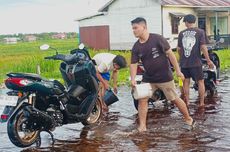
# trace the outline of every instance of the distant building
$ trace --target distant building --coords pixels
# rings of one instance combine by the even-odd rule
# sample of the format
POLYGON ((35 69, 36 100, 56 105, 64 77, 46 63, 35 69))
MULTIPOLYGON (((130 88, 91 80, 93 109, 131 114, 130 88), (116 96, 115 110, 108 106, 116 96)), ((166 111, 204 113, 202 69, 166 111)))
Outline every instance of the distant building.
POLYGON ((3 41, 5 44, 16 44, 19 39, 20 38, 13 37, 9 37, 11 38, 4 38, 3 41))
POLYGON ((205 30, 208 36, 212 35, 219 30, 221 35, 225 35, 228 36, 230 32, 230 0, 111 0, 101 8, 97 14, 79 19, 78 18, 80 30, 79 28, 80 41, 84 43, 88 46, 97 49, 124 50, 130 50, 137 39, 133 35, 130 21, 137 17, 142 17, 146 18, 148 26, 149 31, 153 33, 157 33, 162 35, 168 39, 170 43, 172 48, 175 48, 177 44, 177 39, 178 35, 181 30, 185 29, 183 22, 183 17, 187 14, 194 14, 197 18, 196 26, 205 30))
POLYGON ((67 37, 66 33, 60 33, 52 35, 52 38, 55 39, 66 39, 67 37))
POLYGON ((25 37, 25 41, 32 42, 32 41, 36 41, 37 39, 37 37, 33 35, 26 35, 25 37))

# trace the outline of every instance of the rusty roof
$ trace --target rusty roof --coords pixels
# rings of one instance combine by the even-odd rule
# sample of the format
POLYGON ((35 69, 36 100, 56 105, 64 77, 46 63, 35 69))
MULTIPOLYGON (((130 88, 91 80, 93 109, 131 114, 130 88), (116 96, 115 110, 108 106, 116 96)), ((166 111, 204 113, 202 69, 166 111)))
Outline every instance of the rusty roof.
MULTIPOLYGON (((161 5, 166 6, 170 6, 187 7, 229 7, 229 11, 230 9, 230 0, 160 0, 158 1, 162 4, 161 5)), ((117 0, 111 0, 107 2, 103 7, 99 9, 99 12, 103 11, 107 11, 109 6, 115 1, 117 0)))
POLYGON ((164 6, 180 6, 197 7, 229 7, 230 10, 230 0, 161 0, 161 4, 164 6))

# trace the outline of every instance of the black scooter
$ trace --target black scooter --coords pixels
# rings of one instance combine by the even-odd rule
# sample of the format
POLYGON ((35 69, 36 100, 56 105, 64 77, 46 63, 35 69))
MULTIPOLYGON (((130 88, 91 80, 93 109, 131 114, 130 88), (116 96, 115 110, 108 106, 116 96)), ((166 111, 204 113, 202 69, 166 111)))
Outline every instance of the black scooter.
MULTIPOLYGON (((209 45, 207 46, 210 60, 214 63, 214 68, 212 69, 209 68, 205 59, 204 55, 202 53, 202 66, 204 78, 205 90, 207 94, 208 95, 212 97, 213 96, 217 93, 217 87, 216 89, 217 80, 219 79, 220 71, 220 60, 218 56, 214 51, 218 51, 224 49, 219 47, 219 44, 224 42, 224 39, 221 38, 221 39, 212 45, 209 45)), ((197 92, 198 90, 198 85, 196 81, 193 86, 193 87, 197 92)))
MULTIPOLYGON (((41 75, 20 73, 11 73, 7 74, 8 78, 5 80, 5 84, 8 89, 13 90, 9 94, 18 94, 19 98, 13 112, 8 121, 7 126, 7 130, 10 141, 15 145, 19 147, 27 147, 35 143, 39 146, 41 143, 40 132, 47 131, 51 136, 54 143, 52 132, 57 126, 61 126, 67 124, 80 122, 84 125, 89 125, 97 123, 99 121, 102 111, 102 107, 101 102, 98 96, 98 86, 99 82, 96 76, 95 63, 91 58, 86 48, 81 44, 78 49, 72 50, 70 54, 66 55, 61 54, 57 54, 53 56, 45 57, 45 59, 52 60, 61 60, 60 71, 67 86, 63 86, 58 80, 51 81, 40 77, 41 75)), ((46 51, 50 46, 44 45, 39 48, 46 51)))

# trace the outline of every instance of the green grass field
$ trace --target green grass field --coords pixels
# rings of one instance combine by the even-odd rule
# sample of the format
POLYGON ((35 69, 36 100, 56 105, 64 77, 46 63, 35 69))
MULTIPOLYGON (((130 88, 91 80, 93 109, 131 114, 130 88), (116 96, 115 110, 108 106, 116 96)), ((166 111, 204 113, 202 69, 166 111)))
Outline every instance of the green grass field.
MULTIPOLYGON (((78 44, 77 39, 67 39, 65 40, 50 40, 46 41, 28 42, 22 42, 15 44, 0 44, 0 84, 3 83, 6 78, 6 74, 10 72, 19 72, 32 73, 36 73, 37 65, 40 65, 41 72, 41 76, 46 78, 49 79, 57 79, 63 82, 59 69, 60 61, 43 60, 45 56, 50 56, 55 54, 55 51, 50 49, 46 51, 40 51, 39 46, 43 44, 48 44, 54 48, 58 49, 59 54, 67 54, 71 51, 70 50, 74 49, 78 47, 78 44)), ((129 74, 128 68, 120 71, 119 82, 119 84, 122 84, 126 82, 128 78, 129 74)), ((119 51, 114 51, 111 53, 116 54, 124 55, 127 59, 129 62, 130 58, 130 54, 129 52, 119 51)), ((89 51, 92 58, 96 53, 105 52, 109 52, 105 50, 103 50, 95 51, 90 49, 89 51)))
MULTIPOLYGON (((77 39, 68 39, 64 40, 50 40, 46 41, 28 42, 22 42, 15 44, 8 45, 6 44, 0 44, 0 84, 3 83, 6 77, 6 73, 13 72, 17 72, 36 73, 36 68, 39 64, 41 68, 41 76, 50 79, 57 79, 63 82, 61 75, 59 71, 59 67, 60 61, 56 61, 44 60, 44 56, 50 56, 55 54, 55 51, 50 49, 51 50, 43 51, 39 50, 39 46, 43 44, 48 44, 53 47, 58 49, 58 52, 62 54, 67 54, 73 49, 78 47, 77 39)), ((230 50, 224 50, 216 52, 220 56, 221 64, 221 69, 222 71, 226 69, 230 68, 230 50)), ((118 80, 119 84, 124 84, 128 83, 129 72, 129 68, 126 68, 119 71, 119 78, 118 80)), ((112 51, 110 53, 124 55, 127 60, 129 64, 131 55, 130 51, 112 51)), ((90 54, 93 57, 96 53, 105 52, 109 52, 106 50, 101 50, 97 51, 93 50, 89 50, 90 54)))

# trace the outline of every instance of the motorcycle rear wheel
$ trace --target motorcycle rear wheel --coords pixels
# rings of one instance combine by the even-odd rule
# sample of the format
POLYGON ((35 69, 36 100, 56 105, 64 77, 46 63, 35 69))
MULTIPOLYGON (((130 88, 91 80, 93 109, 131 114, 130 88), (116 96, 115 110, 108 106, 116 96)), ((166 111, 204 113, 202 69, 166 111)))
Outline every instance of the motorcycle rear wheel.
POLYGON ((14 116, 9 119, 7 126, 7 130, 10 141, 15 145, 19 147, 28 147, 35 143, 39 135, 39 132, 37 131, 31 131, 27 129, 26 128, 26 118, 24 117, 23 110, 19 110, 14 116))
POLYGON ((100 101, 100 99, 97 99, 96 103, 88 118, 85 120, 81 122, 84 126, 92 125, 97 123, 100 119, 102 114, 102 105, 100 101))

